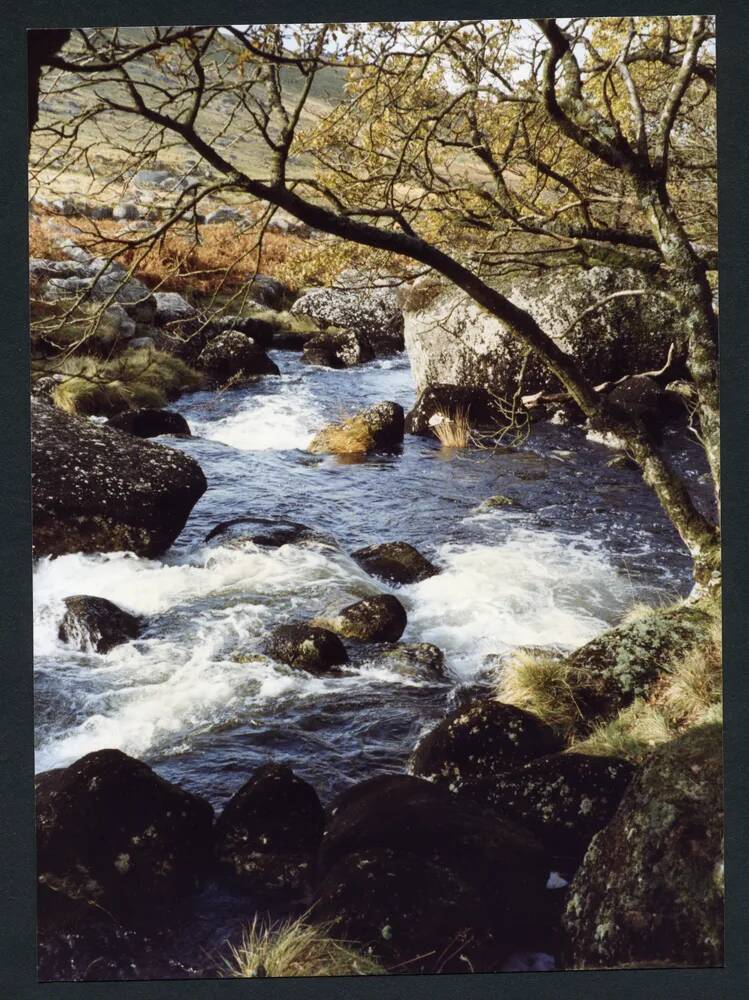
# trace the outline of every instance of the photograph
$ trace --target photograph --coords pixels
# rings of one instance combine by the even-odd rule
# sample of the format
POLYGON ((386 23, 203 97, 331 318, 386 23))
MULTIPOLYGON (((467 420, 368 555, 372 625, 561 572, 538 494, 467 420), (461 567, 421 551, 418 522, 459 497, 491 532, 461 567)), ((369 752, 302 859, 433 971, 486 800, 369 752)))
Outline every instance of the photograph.
POLYGON ((724 968, 724 832, 717 84, 720 17, 693 15, 36 28, 28 32, 28 295, 33 544, 33 666, 37 977, 39 983, 321 977, 443 976, 517 973, 724 968))

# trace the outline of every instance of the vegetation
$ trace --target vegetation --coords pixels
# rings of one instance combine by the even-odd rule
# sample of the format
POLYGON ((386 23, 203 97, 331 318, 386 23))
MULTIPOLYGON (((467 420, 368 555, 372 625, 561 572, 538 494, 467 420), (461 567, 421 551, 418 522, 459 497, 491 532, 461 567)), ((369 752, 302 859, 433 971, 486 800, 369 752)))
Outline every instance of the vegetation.
POLYGON ((225 961, 225 976, 232 978, 257 978, 382 975, 387 971, 373 959, 356 950, 351 946, 332 937, 330 927, 308 923, 303 917, 270 927, 264 926, 255 918, 252 924, 244 933, 241 943, 237 946, 230 946, 230 958, 225 961))
POLYGON ((459 408, 452 415, 439 413, 434 415, 430 421, 431 428, 442 446, 448 448, 466 448, 472 441, 471 429, 467 408, 459 408))
POLYGON ((363 416, 355 415, 338 424, 331 424, 317 433, 308 447, 308 451, 312 453, 327 453, 341 455, 361 454, 366 453, 374 447, 374 438, 367 422, 363 416))

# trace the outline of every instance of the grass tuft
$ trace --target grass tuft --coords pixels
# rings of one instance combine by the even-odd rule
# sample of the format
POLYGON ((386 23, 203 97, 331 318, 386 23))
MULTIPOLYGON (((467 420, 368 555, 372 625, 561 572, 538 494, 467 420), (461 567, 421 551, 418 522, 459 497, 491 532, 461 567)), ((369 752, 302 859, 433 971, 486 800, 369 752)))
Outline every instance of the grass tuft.
POLYGON ((343 421, 339 424, 331 424, 317 433, 308 447, 308 451, 315 454, 324 453, 343 455, 362 454, 371 450, 374 445, 374 439, 366 420, 359 414, 343 421))
POLYGON ((597 726, 587 738, 570 746, 568 750, 578 753, 600 756, 615 756, 637 763, 641 762, 647 754, 661 744, 676 735, 670 722, 661 708, 638 699, 608 722, 597 726))
POLYGON ((521 648, 515 651, 503 666, 503 671, 496 688, 496 696, 500 701, 517 706, 531 712, 561 734, 568 734, 582 718, 582 712, 576 700, 572 680, 572 670, 565 659, 551 653, 547 654, 521 648))
POLYGON ((467 448, 471 441, 471 431, 467 408, 457 409, 452 415, 439 413, 434 415, 429 422, 431 429, 444 448, 467 448))
POLYGON ((373 959, 363 954, 350 945, 332 937, 330 926, 306 924, 304 917, 274 926, 263 926, 256 917, 244 933, 239 946, 230 946, 230 957, 225 960, 225 976, 229 978, 266 978, 383 975, 386 970, 373 959))

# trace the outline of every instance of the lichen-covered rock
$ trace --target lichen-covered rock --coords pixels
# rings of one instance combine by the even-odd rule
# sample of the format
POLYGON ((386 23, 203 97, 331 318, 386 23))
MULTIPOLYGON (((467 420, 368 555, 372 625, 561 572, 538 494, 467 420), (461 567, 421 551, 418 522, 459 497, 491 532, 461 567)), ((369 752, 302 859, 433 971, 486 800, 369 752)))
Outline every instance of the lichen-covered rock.
POLYGON ((446 678, 446 673, 443 652, 435 645, 428 643, 394 643, 379 648, 377 652, 377 663, 404 677, 420 680, 429 679, 443 682, 446 678))
POLYGON ((265 652, 272 657, 292 667, 316 674, 336 673, 334 668, 347 662, 348 658, 345 648, 337 635, 325 628, 314 624, 287 624, 278 626, 272 631, 265 644, 265 652))
POLYGON ((451 792, 459 793, 466 784, 493 779, 535 758, 561 750, 560 741, 551 729, 530 713, 516 707, 487 698, 477 700, 454 710, 420 740, 415 749, 411 764, 412 773, 446 786, 451 792))
POLYGON ((237 330, 221 332, 211 339, 202 350, 197 360, 197 366, 215 379, 224 380, 234 377, 242 378, 263 375, 279 375, 279 369, 260 347, 249 337, 237 330))
POLYGON ((191 432, 187 422, 181 414, 171 411, 155 408, 141 408, 141 409, 125 411, 110 418, 106 425, 117 430, 142 438, 149 438, 165 434, 179 436, 190 436, 191 432))
POLYGON ((148 442, 68 414, 39 400, 32 402, 33 543, 35 557, 73 552, 91 552, 129 550, 149 558, 166 551, 181 531, 192 508, 208 487, 201 468, 193 459, 176 450, 148 442))
POLYGON ((537 758, 508 772, 497 775, 491 779, 463 784, 462 794, 494 811, 500 817, 513 820, 538 836, 559 864, 567 871, 576 868, 593 836, 609 822, 635 772, 633 765, 619 758, 568 753, 562 753, 537 758))
POLYGON ((656 749, 626 792, 612 821, 594 838, 571 885, 563 924, 568 938, 568 966, 575 968, 604 968, 653 965, 712 966, 722 965, 724 917, 722 727, 713 725, 696 728, 656 749))
POLYGON ((224 315, 213 321, 212 326, 219 331, 236 330, 251 338, 258 346, 265 350, 269 349, 273 344, 274 335, 276 327, 270 322, 261 318, 232 315, 224 315))
POLYGON ((319 333, 305 341, 302 354, 302 361, 309 364, 338 369, 349 367, 373 360, 375 356, 370 344, 363 334, 354 330, 336 330, 330 329, 319 333))
POLYGON ((396 541, 366 547, 352 552, 352 557, 369 573, 394 584, 408 584, 426 579, 438 573, 438 568, 409 543, 396 541))
POLYGON ((41 909, 47 914, 60 905, 75 903, 103 908, 116 919, 127 924, 178 902, 195 887, 207 869, 212 843, 213 810, 208 802, 160 778, 151 768, 117 750, 101 750, 87 755, 68 767, 41 774, 37 779, 37 867, 41 909))
POLYGON ((601 721, 611 718, 637 698, 647 695, 652 685, 668 672, 670 660, 685 654, 696 645, 706 639, 712 619, 708 613, 695 606, 681 605, 667 610, 654 609, 631 622, 604 632, 571 654, 567 659, 574 696, 581 709, 578 730, 585 732, 601 721))
POLYGON ((391 401, 381 401, 366 408, 361 415, 366 423, 374 442, 374 448, 380 450, 398 447, 403 442, 405 417, 403 408, 398 403, 391 401))
MULTIPOLYGON (((620 297, 572 324, 592 303, 622 289, 643 287, 643 274, 626 268, 600 267, 585 269, 557 269, 539 274, 516 274, 497 280, 497 288, 518 306, 527 310, 566 353, 575 358, 586 378, 595 384, 621 377, 633 371, 658 370, 666 360, 670 343, 678 339, 678 317, 670 304, 661 296, 620 297)), ((504 324, 452 286, 445 284, 422 302, 417 294, 406 298, 404 336, 415 381, 420 390, 436 382, 469 387, 482 387, 505 397, 512 397, 525 357, 525 347, 504 324)), ((531 355, 525 365, 523 388, 526 393, 560 386, 539 360, 531 355)))
POLYGON ((415 959, 429 951, 427 967, 436 972, 434 960, 447 942, 440 937, 449 927, 454 935, 464 932, 462 943, 491 940, 494 945, 479 965, 487 972, 491 966, 484 963, 502 960, 543 921, 544 889, 549 869, 543 851, 530 833, 467 803, 460 802, 440 787, 406 775, 387 775, 365 781, 343 793, 332 804, 320 851, 318 869, 324 881, 318 890, 314 913, 318 919, 332 918, 348 937, 370 946, 387 961, 415 959), (455 893, 452 898, 444 891, 449 885, 455 893), (468 899, 474 900, 472 908, 463 908, 468 899))
POLYGON ((106 653, 116 646, 137 637, 140 631, 140 622, 138 618, 124 611, 112 602, 103 598, 84 595, 75 595, 65 599, 66 610, 59 627, 59 637, 62 641, 75 646, 83 651, 93 651, 99 653, 106 653))
POLYGON ((459 414, 465 414, 471 426, 490 430, 504 425, 503 418, 496 401, 488 391, 482 387, 466 387, 435 383, 425 387, 420 393, 411 411, 407 414, 405 428, 408 433, 428 437, 434 437, 433 427, 435 418, 442 416, 452 419, 459 414))
POLYGON ((144 283, 128 274, 127 270, 116 262, 101 258, 92 258, 87 261, 71 260, 55 262, 55 268, 48 266, 54 262, 40 261, 33 262, 29 272, 38 279, 46 279, 41 290, 42 297, 51 301, 70 299, 85 295, 95 302, 110 300, 120 304, 136 323, 146 325, 153 323, 157 309, 155 297, 144 283))
POLYGON ((298 777, 289 767, 272 763, 259 767, 226 805, 217 820, 215 832, 217 862, 226 876, 246 888, 281 889, 300 889, 309 881, 315 856, 319 848, 324 826, 324 810, 313 787, 298 777))
POLYGON ((392 595, 376 595, 359 601, 345 607, 335 615, 318 619, 319 624, 345 638, 366 642, 396 642, 403 633, 407 624, 407 615, 405 609, 399 600, 392 595))
POLYGON ((177 321, 193 318, 196 314, 196 310, 181 294, 173 292, 155 292, 154 297, 156 305, 155 323, 160 326, 177 321))
MULTIPOLYGON (((399 352, 404 349, 403 332, 403 314, 394 288, 387 286, 376 287, 372 282, 358 281, 359 287, 333 288, 314 288, 302 295, 292 306, 292 313, 308 315, 322 327, 334 326, 354 331, 362 335, 378 357, 399 352)), ((338 282, 344 284, 347 279, 342 275, 338 282)))

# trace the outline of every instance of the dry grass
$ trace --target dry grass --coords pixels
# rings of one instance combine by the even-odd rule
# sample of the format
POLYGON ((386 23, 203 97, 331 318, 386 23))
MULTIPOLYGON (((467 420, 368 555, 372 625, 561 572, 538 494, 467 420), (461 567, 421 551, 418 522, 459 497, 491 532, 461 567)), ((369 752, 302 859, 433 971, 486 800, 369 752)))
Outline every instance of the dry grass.
POLYGON ((143 407, 162 407, 185 391, 195 390, 202 385, 202 377, 179 359, 159 351, 144 349, 127 352, 114 360, 104 361, 90 356, 80 355, 35 365, 34 375, 61 374, 66 377, 51 393, 52 401, 60 408, 72 414, 107 416, 128 409, 143 407))
POLYGON ((531 650, 521 648, 515 651, 503 667, 503 671, 495 690, 497 699, 531 712, 562 735, 569 734, 583 716, 575 697, 571 668, 563 657, 550 654, 540 654, 531 650))
POLYGON ((468 412, 465 408, 456 410, 452 415, 437 413, 430 420, 429 424, 433 432, 444 448, 467 448, 471 442, 471 429, 468 417, 468 412))
POLYGON ((572 752, 593 755, 615 756, 638 763, 654 748, 676 735, 671 723, 659 707, 638 699, 609 722, 597 726, 585 740, 572 744, 569 748, 572 752))
POLYGON ((361 415, 356 415, 339 424, 333 424, 326 427, 317 433, 308 447, 308 451, 315 454, 325 453, 341 455, 364 454, 371 450, 374 445, 374 439, 366 421, 361 415))
POLYGON ((270 927, 262 926, 256 918, 245 932, 239 946, 230 946, 230 957, 225 960, 225 976, 229 978, 267 978, 383 975, 387 971, 373 959, 363 954, 350 945, 332 938, 330 927, 323 925, 317 926, 307 923, 303 917, 270 927))
POLYGON ((658 699, 675 723, 681 726, 698 724, 704 721, 707 714, 722 705, 722 623, 718 616, 711 625, 708 641, 703 645, 694 648, 679 662, 674 664, 672 672, 658 699))

